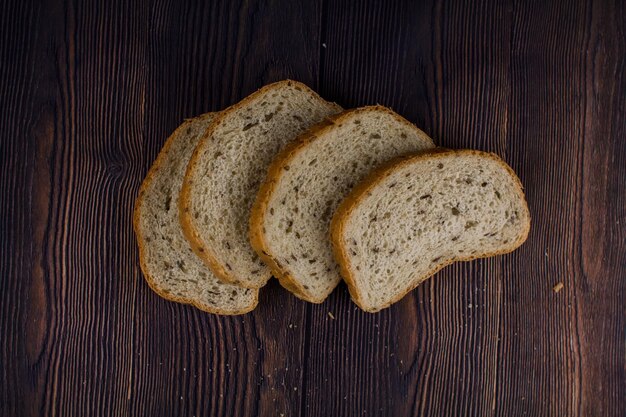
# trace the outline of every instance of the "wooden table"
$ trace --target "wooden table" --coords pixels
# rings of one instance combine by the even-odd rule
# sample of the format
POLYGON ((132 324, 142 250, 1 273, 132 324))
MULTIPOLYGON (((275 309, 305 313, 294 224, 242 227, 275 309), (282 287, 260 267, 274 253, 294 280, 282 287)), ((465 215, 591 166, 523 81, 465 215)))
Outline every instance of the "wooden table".
POLYGON ((353 1, 324 0, 224 1, 65 1, 5 0, 0 7, 0 174, 0 416, 524 416, 626 416, 626 3, 622 1, 353 1), (215 316, 158 298, 147 286, 140 272, 131 216, 139 185, 168 134, 185 118, 226 107, 267 83, 286 78, 301 80, 346 107, 378 103, 389 106, 428 132, 440 146, 495 151, 515 169, 525 186, 534 222, 528 242, 513 254, 450 266, 391 308, 374 315, 357 310, 343 285, 321 306, 302 303, 273 282, 262 290, 258 309, 239 318, 215 316))

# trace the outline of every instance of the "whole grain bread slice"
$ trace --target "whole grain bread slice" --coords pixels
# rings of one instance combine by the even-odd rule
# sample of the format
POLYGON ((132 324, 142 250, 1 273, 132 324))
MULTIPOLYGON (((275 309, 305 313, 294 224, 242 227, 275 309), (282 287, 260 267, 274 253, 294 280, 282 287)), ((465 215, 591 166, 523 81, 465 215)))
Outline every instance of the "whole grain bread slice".
POLYGON ((177 203, 186 167, 200 136, 215 117, 216 113, 209 113, 184 122, 168 139, 149 171, 142 185, 136 202, 134 214, 134 226, 139 247, 140 265, 149 286, 158 294, 167 299, 178 302, 191 304, 200 309, 212 313, 232 315, 246 313, 257 305, 258 291, 224 283, 216 277, 193 252, 190 245, 183 235, 179 220, 177 203))
POLYGON ((264 285, 271 276, 270 270, 254 251, 249 243, 248 226, 251 206, 271 161, 280 150, 305 130, 329 116, 341 111, 340 106, 325 101, 305 85, 291 80, 287 80, 266 86, 220 114, 208 130, 194 151, 186 172, 180 202, 180 214, 184 232, 197 255, 224 281, 251 288, 258 288, 264 285))
POLYGON ((405 119, 389 109, 381 106, 370 106, 346 111, 330 118, 301 135, 296 141, 286 147, 273 162, 253 206, 250 224, 251 243, 259 255, 270 267, 282 285, 303 300, 315 303, 322 303, 341 280, 338 266, 334 259, 330 239, 330 222, 335 209, 352 188, 376 167, 396 157, 434 148, 432 140, 423 132, 405 119))
POLYGON ((495 154, 468 150, 431 152, 399 159, 382 168, 363 181, 340 205, 333 218, 331 228, 333 249, 354 302, 365 311, 374 312, 389 306, 443 267, 455 261, 463 261, 511 252, 526 240, 530 226, 530 215, 520 181, 511 168, 495 154))

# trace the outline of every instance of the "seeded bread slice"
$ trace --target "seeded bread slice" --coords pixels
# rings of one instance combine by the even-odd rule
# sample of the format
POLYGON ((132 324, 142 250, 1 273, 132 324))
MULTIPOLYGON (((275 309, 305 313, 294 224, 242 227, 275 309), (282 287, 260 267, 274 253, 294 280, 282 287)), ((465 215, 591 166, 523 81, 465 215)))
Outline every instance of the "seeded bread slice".
POLYGON ((432 140, 423 132, 391 110, 381 106, 373 106, 346 111, 330 118, 301 135, 297 141, 291 144, 274 160, 253 207, 250 225, 251 244, 260 256, 271 268, 274 276, 278 277, 282 285, 303 300, 315 303, 322 303, 341 280, 338 266, 334 259, 330 239, 330 223, 332 215, 343 198, 349 193, 353 186, 379 165, 396 157, 435 147, 432 140))
POLYGON ((271 276, 270 270, 256 254, 249 243, 248 226, 251 206, 271 161, 283 147, 312 125, 341 110, 340 106, 325 101, 305 85, 294 81, 288 80, 266 86, 222 113, 209 128, 195 150, 187 168, 180 201, 180 213, 183 229, 194 250, 221 280, 251 288, 258 288, 264 285, 271 276))
POLYGON ((520 182, 512 169, 495 154, 469 150, 432 152, 400 159, 371 175, 344 200, 333 217, 331 228, 333 248, 354 302, 365 311, 376 312, 391 305, 440 269, 451 263, 511 252, 526 240, 530 226, 530 215, 520 182))
POLYGON ((134 222, 139 248, 140 264, 146 280, 151 288, 164 298, 174 301, 191 304, 200 309, 211 313, 224 314, 241 314, 250 311, 257 305, 258 291, 224 283, 216 278, 213 274, 193 252, 190 245, 184 237, 179 220, 177 202, 187 163, 200 136, 215 117, 215 113, 209 113, 184 122, 169 138, 148 173, 141 187, 135 207, 134 222))

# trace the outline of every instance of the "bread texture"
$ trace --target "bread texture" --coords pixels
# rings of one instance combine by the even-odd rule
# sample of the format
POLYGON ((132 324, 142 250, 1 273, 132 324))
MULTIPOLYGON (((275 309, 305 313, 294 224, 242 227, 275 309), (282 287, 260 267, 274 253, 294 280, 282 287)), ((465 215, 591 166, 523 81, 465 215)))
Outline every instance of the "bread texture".
POLYGON ((195 252, 221 280, 250 288, 258 288, 264 285, 271 276, 270 270, 254 251, 249 243, 248 228, 251 207, 260 185, 272 160, 286 145, 311 126, 342 110, 337 104, 326 102, 306 86, 298 82, 287 80, 266 86, 220 114, 208 130, 194 151, 186 171, 180 202, 180 216, 183 229, 195 252))
POLYGON ((260 256, 270 267, 282 285, 303 300, 315 303, 322 303, 341 280, 339 268, 334 258, 330 238, 330 224, 332 215, 339 204, 355 185, 374 169, 383 163, 400 156, 434 148, 432 140, 423 132, 406 120, 389 109, 381 106, 371 106, 343 112, 326 120, 303 134, 274 160, 253 206, 250 224, 250 236, 252 245, 260 256))
POLYGON ((208 113, 193 119, 185 121, 168 139, 149 171, 140 189, 134 212, 134 226, 139 247, 140 265, 148 284, 157 294, 169 300, 193 305, 202 310, 212 313, 230 315, 247 313, 257 305, 258 291, 224 283, 216 277, 193 252, 190 245, 183 235, 179 219, 177 202, 182 184, 185 169, 200 136, 215 117, 216 113, 208 113))
POLYGON ((525 242, 530 229, 530 214, 520 181, 511 168, 495 154, 469 150, 451 151, 439 150, 396 160, 381 168, 357 186, 338 208, 333 218, 331 228, 333 249, 354 302, 365 311, 376 312, 391 305, 443 267, 455 261, 463 261, 511 252, 525 242))

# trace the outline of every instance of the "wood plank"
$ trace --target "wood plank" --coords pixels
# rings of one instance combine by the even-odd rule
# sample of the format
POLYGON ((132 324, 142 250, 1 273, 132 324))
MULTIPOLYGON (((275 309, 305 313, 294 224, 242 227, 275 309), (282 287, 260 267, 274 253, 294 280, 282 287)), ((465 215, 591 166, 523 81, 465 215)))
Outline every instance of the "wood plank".
MULTIPOLYGON (((510 346, 502 345, 501 371, 497 384, 501 386, 515 380, 515 390, 502 389, 496 410, 504 414, 531 413, 543 409, 554 415, 624 415, 624 402, 608 400, 624 394, 623 350, 624 310, 620 300, 624 295, 624 281, 615 282, 614 292, 600 299, 586 295, 583 289, 587 284, 601 287, 607 273, 617 273, 617 263, 606 263, 592 274, 580 268, 588 262, 587 245, 581 237, 581 231, 604 219, 599 210, 592 221, 581 216, 581 205, 590 207, 584 183, 598 175, 585 164, 602 148, 614 149, 617 156, 624 151, 618 128, 607 135, 600 129, 587 130, 588 122, 616 127, 616 112, 599 112, 591 117, 587 103, 623 101, 623 92, 616 89, 623 80, 613 83, 615 79, 601 77, 608 88, 594 91, 599 79, 588 68, 605 73, 615 71, 616 60, 611 50, 620 46, 618 28, 620 12, 606 7, 601 15, 584 3, 530 4, 514 8, 511 75, 513 88, 510 115, 510 154, 515 156, 514 167, 524 173, 528 197, 534 212, 534 227, 530 239, 533 244, 520 251, 519 263, 511 267, 512 285, 508 287, 502 325, 503 332, 511 341, 510 346), (605 380, 603 384, 589 371, 600 366, 609 372, 620 368, 621 389, 605 380), (594 338, 601 335, 609 338, 607 355, 591 359, 588 354, 596 350, 594 338), (603 328, 605 320, 618 324, 613 317, 621 317, 621 331, 613 326, 599 333, 595 326, 603 328), (562 281, 565 289, 557 294, 549 289, 562 281), (597 36, 607 37, 602 50, 597 49, 597 36), (589 314, 594 308, 603 311, 589 323, 589 314), (530 15, 542 17, 529 20, 530 15)), ((618 202, 603 200, 602 210, 611 213, 624 208, 618 202)), ((606 189, 616 186, 623 178, 606 176, 599 185, 606 189)), ((624 248, 616 244, 613 248, 616 262, 621 257, 623 270, 624 248)))
POLYGON ((624 28, 626 9, 624 2, 593 2, 587 8, 584 52, 579 55, 584 74, 578 91, 584 96, 578 128, 584 140, 579 163, 580 174, 578 178, 579 198, 576 237, 581 260, 573 265, 576 269, 575 281, 568 284, 568 295, 576 309, 580 350, 581 399, 579 407, 580 415, 626 416, 626 368, 625 362, 626 342, 626 209, 626 89, 626 34, 624 28))
POLYGON ((54 93, 47 90, 55 68, 45 59, 49 53, 40 43, 44 31, 41 10, 33 5, 17 1, 7 1, 0 6, 0 25, 2 29, 0 47, 0 77, 4 81, 0 82, 0 122, 3 127, 0 134, 0 300, 0 412, 4 415, 33 415, 46 406, 46 382, 50 365, 50 349, 45 329, 50 323, 51 312, 47 305, 48 284, 42 276, 49 265, 43 262, 46 221, 49 211, 47 199, 50 187, 48 175, 49 165, 47 156, 52 146, 54 131, 54 93), (37 31, 30 30, 30 25, 41 28, 37 31))
MULTIPOLYGON (((447 3, 372 2, 362 1, 353 9, 337 4, 330 5, 328 26, 339 30, 327 33, 322 89, 351 105, 383 104, 391 107, 433 136, 439 146, 468 147, 501 152, 506 146, 506 109, 509 63, 508 41, 510 37, 506 5, 484 2, 480 4, 447 3), (476 9, 479 22, 468 19, 476 9), (481 40, 471 45, 467 39, 481 40)), ((319 366, 308 373, 312 388, 330 384, 333 401, 318 399, 310 408, 310 415, 325 415, 339 409, 342 415, 451 415, 483 415, 491 413, 495 395, 493 384, 497 376, 498 335, 502 297, 503 273, 500 260, 494 259, 449 267, 391 308, 373 316, 355 310, 345 294, 338 295, 335 315, 340 317, 338 326, 346 328, 345 333, 324 340, 331 346, 324 349, 311 345, 312 362, 319 366), (321 378, 332 375, 328 383, 321 378)), ((313 329, 325 330, 326 315, 322 311, 313 318, 313 329)))
MULTIPOLYGON (((130 414, 239 416, 258 415, 297 415, 301 402, 302 369, 306 333, 306 306, 273 282, 261 291, 259 307, 252 313, 241 317, 220 317, 162 300, 151 291, 139 276, 137 286, 132 384, 130 388, 130 414)), ((142 177, 170 132, 184 119, 207 111, 217 111, 235 103, 264 84, 290 77, 300 80, 315 88, 318 80, 319 44, 321 9, 318 2, 297 3, 285 0, 271 3, 271 7, 259 1, 192 2, 160 1, 151 13, 146 47, 147 62, 144 136, 138 144, 143 150, 142 177), (304 21, 293 16, 309 16, 304 21)))
POLYGON ((506 269, 511 283, 505 288, 501 332, 503 342, 500 348, 499 369, 495 407, 497 413, 530 414, 543 410, 552 415, 579 415, 581 399, 580 351, 576 315, 568 289, 557 294, 551 289, 560 281, 570 286, 576 279, 573 266, 580 261, 579 250, 575 237, 577 222, 579 159, 584 147, 584 139, 580 133, 581 101, 576 94, 583 82, 580 61, 587 29, 585 5, 581 3, 556 5, 528 3, 514 7, 512 17, 511 91, 508 128, 510 139, 508 149, 514 168, 522 173, 533 218, 533 227, 530 238, 532 245, 527 245, 519 251, 519 258, 506 269), (504 388, 511 381, 516 381, 515 389, 504 388), (528 19, 537 12, 541 19, 528 19), (549 170, 539 169, 549 165, 549 170))
MULTIPOLYGON (((23 92, 27 101, 19 104, 28 106, 13 113, 8 105, 9 117, 28 124, 8 137, 14 147, 5 155, 12 160, 26 158, 26 165, 16 166, 11 174, 3 177, 16 181, 15 199, 3 199, 3 203, 24 200, 26 207, 13 207, 9 216, 23 245, 23 258, 18 258, 23 274, 11 274, 23 288, 9 291, 20 302, 4 304, 16 310, 2 318, 10 318, 16 327, 9 335, 9 343, 18 346, 17 355, 8 357, 5 362, 17 364, 21 376, 2 385, 9 388, 7 414, 22 415, 85 415, 93 412, 119 416, 126 409, 126 395, 130 366, 133 285, 135 244, 129 232, 131 226, 128 214, 134 198, 133 180, 140 172, 133 140, 140 137, 142 118, 140 100, 143 94, 141 43, 125 43, 143 28, 139 9, 112 4, 102 12, 91 6, 86 9, 67 3, 37 4, 19 2, 8 6, 5 23, 11 27, 4 35, 15 54, 26 50, 25 67, 15 69, 30 77, 23 92), (100 35, 111 43, 102 45, 100 35)), ((4 254, 3 260, 10 259, 10 254, 4 254)))

